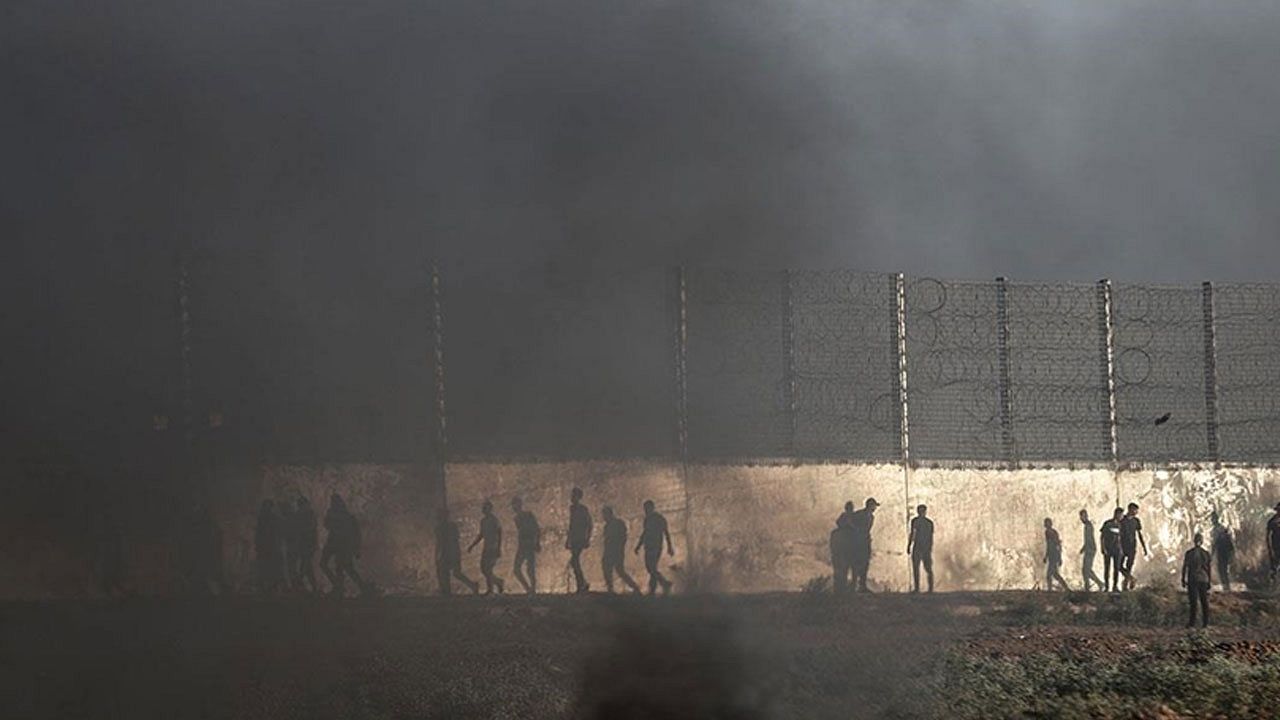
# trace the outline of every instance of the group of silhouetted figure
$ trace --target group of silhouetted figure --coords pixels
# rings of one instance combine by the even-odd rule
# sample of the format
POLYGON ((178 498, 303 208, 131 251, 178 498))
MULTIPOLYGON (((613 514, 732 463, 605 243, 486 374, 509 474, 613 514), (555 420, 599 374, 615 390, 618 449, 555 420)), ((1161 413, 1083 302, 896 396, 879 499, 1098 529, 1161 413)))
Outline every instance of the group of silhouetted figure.
MULTIPOLYGON (((538 588, 537 573, 537 556, 542 550, 542 530, 534 514, 525 508, 520 497, 510 500, 516 532, 516 549, 512 572, 527 594, 536 594, 538 588)), ((656 510, 653 500, 643 502, 644 519, 642 533, 633 550, 638 554, 643 548, 646 569, 649 575, 649 593, 654 595, 660 587, 664 594, 669 593, 673 583, 661 573, 660 562, 664 546, 668 555, 675 555, 666 518, 656 510)), ((473 593, 479 593, 479 583, 470 579, 462 570, 462 552, 459 527, 444 508, 436 528, 436 554, 438 585, 441 595, 452 595, 452 580, 457 579, 473 593)), ((480 568, 485 584, 484 594, 504 593, 506 584, 496 569, 502 556, 503 528, 491 502, 487 500, 482 503, 478 533, 465 552, 481 547, 480 568)), ((628 524, 616 515, 612 507, 604 506, 601 511, 604 522, 603 531, 602 570, 608 592, 613 593, 615 577, 637 595, 642 589, 625 569, 625 552, 628 534, 628 524)), ((590 548, 593 531, 593 518, 583 501, 583 491, 576 487, 572 490, 565 547, 570 553, 569 568, 573 571, 576 593, 588 593, 590 588, 582 569, 582 555, 590 548)))
MULTIPOLYGON (((321 591, 314 572, 314 559, 318 544, 317 519, 307 498, 299 496, 291 507, 286 506, 278 513, 274 501, 269 499, 262 501, 257 519, 254 538, 257 588, 260 593, 270 595, 284 591, 317 593, 321 591)), ((340 496, 335 493, 330 497, 330 504, 324 518, 327 537, 321 553, 320 566, 330 584, 329 594, 339 597, 345 595, 345 581, 349 576, 363 596, 374 592, 374 586, 362 578, 354 565, 361 555, 361 533, 359 523, 340 496)))
MULTIPOLYGON (((1144 558, 1149 554, 1139 515, 1139 504, 1130 502, 1126 508, 1117 507, 1097 532, 1086 508, 1078 511, 1082 530, 1082 544, 1079 551, 1084 592, 1090 592, 1095 587, 1104 592, 1118 593, 1135 589, 1134 567, 1140 550, 1144 558), (1100 546, 1104 562, 1104 575, 1100 579, 1093 568, 1100 546)), ((1231 592, 1231 569, 1235 551, 1234 536, 1215 511, 1211 516, 1211 546, 1206 550, 1204 534, 1194 533, 1193 546, 1183 556, 1180 583, 1187 593, 1189 609, 1188 627, 1199 621, 1203 627, 1209 623, 1208 596, 1215 568, 1223 590, 1231 592)), ((867 498, 862 509, 855 510, 852 501, 846 503, 830 536, 830 552, 835 593, 868 592, 867 579, 871 555, 871 531, 879 503, 873 498, 867 498)), ((910 522, 907 547, 912 569, 912 593, 920 593, 922 568, 926 577, 928 593, 934 590, 932 554, 935 524, 927 515, 927 505, 920 504, 910 522)), ((1045 590, 1071 589, 1061 574, 1063 559, 1063 542, 1050 517, 1043 520, 1045 549, 1042 561, 1045 567, 1045 590)), ((1273 588, 1280 573, 1280 506, 1279 502, 1265 528, 1270 565, 1270 579, 1273 588)))

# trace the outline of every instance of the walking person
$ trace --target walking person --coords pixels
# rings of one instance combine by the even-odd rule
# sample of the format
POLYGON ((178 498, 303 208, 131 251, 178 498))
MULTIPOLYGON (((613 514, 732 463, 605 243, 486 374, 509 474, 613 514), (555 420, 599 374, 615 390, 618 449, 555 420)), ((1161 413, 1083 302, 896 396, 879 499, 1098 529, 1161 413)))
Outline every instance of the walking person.
POLYGON ((1123 560, 1123 553, 1121 539, 1121 523, 1124 513, 1123 509, 1116 507, 1113 512, 1113 516, 1104 522, 1101 528, 1100 533, 1104 563, 1104 590, 1112 592, 1120 592, 1121 567, 1123 560))
POLYGON ((358 522, 339 495, 334 493, 331 498, 324 522, 328 534, 322 552, 320 565, 331 585, 330 595, 341 598, 345 592, 345 578, 350 577, 358 587, 362 595, 370 595, 373 589, 371 584, 366 582, 355 569, 355 561, 361 557, 362 538, 358 522))
POLYGON ((1137 549, 1140 543, 1144 559, 1149 555, 1142 531, 1142 525, 1138 516, 1139 508, 1138 504, 1132 502, 1127 505, 1127 511, 1120 523, 1120 535, 1123 557, 1121 571, 1125 577, 1124 586, 1125 590, 1132 590, 1136 585, 1136 581, 1132 575, 1137 553, 1137 549))
POLYGON ((1082 578, 1085 592, 1090 592, 1092 583, 1097 585, 1099 589, 1105 591, 1105 582, 1099 579, 1094 571, 1094 561, 1097 551, 1097 545, 1094 530, 1094 525, 1089 517, 1086 509, 1080 509, 1079 516, 1083 529, 1083 542, 1080 552, 1082 563, 1082 578))
POLYGON ((848 515, 842 514, 837 519, 837 526, 830 534, 830 553, 833 572, 833 593, 842 595, 848 591, 850 584, 852 545, 853 540, 852 535, 851 521, 848 515))
POLYGON ((1219 514, 1215 511, 1211 514, 1212 530, 1211 553, 1215 560, 1221 586, 1224 592, 1231 592, 1230 568, 1234 555, 1234 541, 1231 531, 1221 522, 1219 514))
POLYGON ((920 570, 922 565, 927 575, 927 584, 928 592, 932 594, 934 587, 934 578, 932 566, 932 554, 934 527, 933 521, 927 517, 927 506, 921 503, 917 508, 917 516, 910 521, 907 552, 911 559, 912 567, 913 593, 920 593, 920 570))
POLYGON ((573 571, 577 593, 582 594, 589 592, 589 584, 586 580, 581 565, 581 555, 589 546, 592 533, 592 519, 590 513, 582 503, 583 491, 576 486, 571 493, 571 502, 569 510, 569 525, 565 548, 570 551, 571 555, 569 564, 573 571))
POLYGON ((872 554, 871 539, 871 532, 874 522, 874 513, 879 504, 874 498, 867 498, 864 504, 864 508, 850 514, 850 523, 852 539, 851 550, 851 566, 855 592, 870 592, 867 585, 870 559, 872 554))
POLYGON ((541 550, 541 530, 533 513, 524 509, 522 499, 518 497, 512 497, 511 506, 514 513, 517 532, 517 547, 513 571, 516 578, 530 595, 537 594, 536 556, 541 550))
POLYGON ((1271 585, 1274 587, 1278 571, 1280 571, 1280 503, 1277 503, 1274 508, 1275 513, 1268 521, 1266 527, 1266 534, 1270 565, 1270 571, 1269 576, 1271 585))
POLYGON ((1181 585, 1187 590, 1189 609, 1188 629, 1195 626, 1198 604, 1200 608, 1202 627, 1207 627, 1209 623, 1208 592, 1211 582, 1211 573, 1212 559, 1209 552, 1202 547, 1204 539, 1202 533, 1196 533, 1193 540, 1195 545, 1185 554, 1181 574, 1181 585))
POLYGON ((1046 567, 1046 590, 1052 592, 1055 580, 1065 592, 1071 590, 1060 573, 1062 562, 1062 543, 1058 532, 1054 529, 1052 519, 1044 518, 1045 552, 1044 560, 1046 567))
POLYGON ((266 595, 275 594, 280 588, 284 566, 283 551, 282 520, 276 512, 273 500, 267 499, 261 503, 254 534, 254 549, 255 553, 257 589, 260 594, 266 595))
POLYGON ((603 537, 602 568, 607 590, 611 595, 614 591, 614 579, 615 575, 635 594, 640 594, 640 587, 625 569, 625 550, 628 532, 626 522, 616 517, 611 506, 606 506, 601 510, 604 522, 602 533, 603 537))
POLYGON ((290 552, 289 561, 294 590, 304 589, 313 594, 320 590, 314 572, 315 555, 318 543, 316 517, 307 498, 299 495, 295 503, 295 510, 291 515, 287 532, 290 539, 290 552))
POLYGON ((649 577, 649 594, 653 595, 660 584, 664 595, 669 594, 673 583, 661 573, 659 567, 664 541, 669 556, 675 556, 666 518, 656 510, 653 500, 646 500, 643 505, 644 517, 642 534, 635 548, 637 554, 643 546, 645 553, 645 564, 649 577))
POLYGON ((493 572, 497 562, 501 555, 502 533, 501 525, 493 511, 493 504, 487 500, 482 503, 482 518, 477 536, 467 548, 468 553, 477 545, 483 542, 480 564, 486 585, 485 596, 493 593, 495 589, 500 594, 504 593, 504 581, 493 572))
POLYGON ((442 596, 450 596, 452 592, 451 578, 458 578, 474 595, 479 593, 478 583, 472 580, 463 573, 461 563, 460 531, 457 524, 450 519, 447 508, 441 508, 436 528, 436 562, 439 591, 442 596))

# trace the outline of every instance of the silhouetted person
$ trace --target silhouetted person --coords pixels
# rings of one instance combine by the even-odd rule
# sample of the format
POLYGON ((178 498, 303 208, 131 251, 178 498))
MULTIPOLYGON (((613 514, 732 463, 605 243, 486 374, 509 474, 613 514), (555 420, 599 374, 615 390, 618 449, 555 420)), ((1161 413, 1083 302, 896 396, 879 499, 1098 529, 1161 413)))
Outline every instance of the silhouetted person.
POLYGON ((535 594, 537 589, 536 556, 541 550, 541 530, 533 512, 524 510, 521 498, 513 497, 511 502, 517 534, 517 544, 513 572, 516 578, 529 594, 535 594))
POLYGON ((1215 560, 1221 584, 1224 592, 1231 592, 1230 573, 1230 568, 1234 555, 1234 542, 1231 531, 1221 522, 1218 512, 1213 512, 1211 516, 1212 526, 1212 554, 1215 560))
POLYGON ((1275 513, 1268 521, 1266 527, 1266 534, 1270 565, 1270 580, 1273 585, 1280 567, 1280 502, 1274 506, 1275 513))
POLYGON ((571 552, 570 565, 574 574, 577 593, 585 593, 589 591, 589 585, 585 578, 580 561, 582 552, 589 547, 592 533, 592 521, 589 511, 581 502, 584 493, 580 488, 574 487, 571 493, 571 502, 569 512, 569 525, 565 548, 571 552))
POLYGON ((273 500, 267 499, 261 503, 256 525, 254 539, 257 587, 260 594, 274 594, 281 585, 283 566, 283 542, 281 518, 276 514, 273 500))
POLYGON ((292 582, 295 589, 305 589, 313 593, 318 592, 319 588, 314 572, 314 557, 318 546, 317 519, 308 499, 301 495, 296 501, 294 511, 290 514, 287 532, 288 558, 292 582))
POLYGON ((833 592, 837 594, 847 593, 850 584, 852 547, 853 541, 850 513, 842 514, 837 518, 836 527, 830 534, 830 550, 833 573, 833 592))
POLYGON ((1124 513, 1122 508, 1118 507, 1114 509, 1112 518, 1105 521, 1100 530, 1100 535, 1104 560, 1104 589, 1113 592, 1120 592, 1121 567, 1123 563, 1123 552, 1121 540, 1121 523, 1124 513))
POLYGON ((1127 505, 1127 511, 1120 523, 1120 534, 1123 557, 1121 571, 1125 578, 1124 586, 1126 590, 1131 590, 1137 585, 1133 575, 1133 570, 1137 554, 1137 550, 1140 544, 1144 558, 1149 554, 1142 533, 1142 525, 1138 516, 1139 506, 1132 502, 1127 505))
POLYGON ((638 594, 641 589, 625 569, 625 553, 628 531, 626 523, 615 515, 610 505, 601 509, 604 522, 602 532, 603 538, 602 568, 607 590, 611 594, 614 590, 613 580, 615 573, 632 592, 638 594))
POLYGON ((1079 516, 1083 530, 1083 542, 1079 553, 1082 560, 1082 578, 1085 592, 1089 592, 1091 588, 1091 583, 1095 583, 1101 590, 1106 590, 1106 582, 1099 579, 1094 571, 1094 561, 1097 551, 1097 543, 1095 538, 1094 525, 1089 517, 1086 509, 1080 509, 1079 516))
POLYGON ((921 503, 917 508, 917 516, 910 521, 907 552, 911 559, 913 580, 913 592, 918 593, 920 589, 920 570, 922 565, 927 575, 927 582, 928 592, 932 593, 934 588, 934 577, 932 567, 932 554, 934 530, 933 521, 927 517, 927 506, 921 503))
POLYGON ((854 503, 851 501, 846 501, 843 512, 841 514, 837 519, 837 527, 839 527, 841 518, 843 518, 846 523, 851 524, 853 520, 854 511, 854 503))
POLYGON ((1062 563, 1062 545, 1060 537, 1050 518, 1044 518, 1045 552, 1044 561, 1046 565, 1046 590, 1052 591, 1054 582, 1058 583, 1063 590, 1070 590, 1065 581, 1060 574, 1060 570, 1062 563))
POLYGON ((460 581, 475 595, 479 592, 479 585, 462 572, 462 555, 460 541, 460 532, 457 524, 450 519, 447 508, 442 508, 436 527, 436 563, 438 584, 441 595, 448 596, 452 594, 451 577, 455 577, 460 581))
POLYGON ((1211 573, 1212 559, 1209 552, 1203 548, 1203 535, 1197 532, 1194 537, 1194 547, 1185 554, 1181 574, 1181 584, 1187 590, 1189 607, 1188 627, 1194 627, 1197 613, 1197 603, 1200 607, 1202 626, 1206 628, 1209 623, 1208 592, 1211 582, 1211 573))
POLYGON ((850 561, 855 591, 869 592, 867 585, 870 559, 872 554, 871 541, 871 533, 874 522, 874 513, 879 504, 874 498, 869 498, 865 501, 864 508, 850 514, 850 526, 852 539, 850 561))
POLYGON ((362 541, 360 529, 357 521, 339 495, 335 493, 331 497, 330 504, 323 522, 328 533, 320 561, 321 567, 331 585, 331 594, 337 597, 343 597, 345 590, 345 578, 349 576, 364 595, 369 595, 372 589, 364 580, 355 569, 355 561, 360 558, 362 541))
POLYGON ((495 588, 499 594, 504 592, 504 581, 494 573, 494 568, 501 555, 502 534, 501 525, 493 511, 492 502, 485 500, 482 505, 482 515, 478 535, 468 547, 467 552, 471 551, 477 544, 483 543, 481 554, 481 571, 486 583, 485 595, 492 594, 495 588))
POLYGON ((653 500, 646 500, 643 505, 645 515, 644 517, 642 534, 634 550, 637 554, 643 546, 646 569, 649 575, 649 594, 653 595, 660 584, 664 595, 670 592, 672 584, 660 571, 659 567, 664 541, 669 556, 674 556, 674 551, 666 518, 656 510, 653 500))

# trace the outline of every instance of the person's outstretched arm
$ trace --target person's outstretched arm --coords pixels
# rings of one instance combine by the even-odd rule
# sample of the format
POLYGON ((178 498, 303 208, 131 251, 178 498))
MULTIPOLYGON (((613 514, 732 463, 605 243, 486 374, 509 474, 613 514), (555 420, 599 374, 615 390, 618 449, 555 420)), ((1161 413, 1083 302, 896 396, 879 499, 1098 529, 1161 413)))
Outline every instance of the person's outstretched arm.
POLYGON ((1137 530, 1137 536, 1140 542, 1143 551, 1144 557, 1149 555, 1148 549, 1146 544, 1144 536, 1140 527, 1137 530))
POLYGON ((483 537, 483 533, 478 534, 471 544, 467 547, 467 552, 470 552, 476 545, 480 543, 483 537))

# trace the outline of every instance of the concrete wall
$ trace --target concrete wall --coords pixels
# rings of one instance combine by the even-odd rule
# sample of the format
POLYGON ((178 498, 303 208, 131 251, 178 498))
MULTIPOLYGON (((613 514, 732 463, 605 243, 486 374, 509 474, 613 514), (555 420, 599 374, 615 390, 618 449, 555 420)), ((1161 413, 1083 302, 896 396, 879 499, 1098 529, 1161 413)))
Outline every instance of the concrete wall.
MULTIPOLYGON (((939 590, 1029 588, 1042 583, 1042 518, 1053 517, 1065 541, 1067 581, 1078 586, 1082 574, 1074 560, 1081 541, 1077 512, 1086 507, 1099 526, 1116 502, 1140 502, 1151 556, 1136 567, 1140 580, 1176 582, 1181 556, 1196 530, 1208 532, 1210 512, 1217 510, 1237 536, 1237 576, 1257 575, 1265 565, 1264 525, 1280 495, 1280 471, 1265 468, 1111 471, 1085 469, 987 470, 914 468, 908 484, 900 467, 892 465, 817 465, 795 466, 692 465, 682 481, 678 464, 630 460, 626 462, 468 463, 450 466, 447 493, 466 545, 477 533, 480 503, 492 499, 507 534, 499 573, 511 580, 515 532, 508 503, 519 494, 544 528, 544 551, 540 557, 540 591, 563 592, 572 587, 564 544, 570 488, 580 486, 597 524, 597 539, 583 561, 592 585, 602 589, 599 534, 601 507, 608 503, 629 523, 631 543, 638 537, 642 501, 652 498, 669 519, 677 554, 667 562, 681 589, 744 592, 795 590, 812 578, 829 573, 827 536, 844 502, 874 496, 882 503, 873 533, 872 587, 899 592, 909 587, 909 566, 905 552, 907 517, 916 503, 926 503, 936 524, 935 565, 939 590)), ((433 479, 410 465, 343 464, 322 466, 273 466, 224 472, 214 479, 213 511, 221 531, 225 573, 234 591, 252 590, 254 521, 260 500, 269 497, 285 503, 304 493, 322 517, 330 493, 340 492, 362 522, 366 544, 361 569, 389 593, 435 593, 433 528, 441 500, 433 479)), ((0 595, 7 597, 64 597, 94 593, 94 552, 100 544, 92 507, 75 512, 50 501, 31 508, 10 507, 5 514, 6 551, 0 557, 0 595)), ((123 518, 126 588, 139 595, 174 593, 179 568, 162 521, 173 509, 155 506, 123 518)), ((463 557, 467 573, 478 579, 478 551, 463 557)), ((628 568, 643 583, 643 562, 628 553, 628 568)), ((72 480, 48 479, 51 494, 72 480)))

